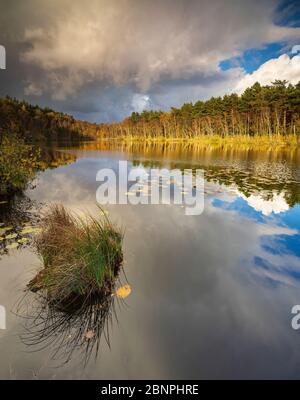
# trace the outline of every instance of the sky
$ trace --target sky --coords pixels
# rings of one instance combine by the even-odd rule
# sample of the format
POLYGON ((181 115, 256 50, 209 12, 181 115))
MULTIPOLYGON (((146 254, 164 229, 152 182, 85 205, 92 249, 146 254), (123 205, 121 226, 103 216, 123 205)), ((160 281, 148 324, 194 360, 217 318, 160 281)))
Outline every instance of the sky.
POLYGON ((262 84, 268 84, 277 79, 285 79, 294 84, 300 81, 300 52, 293 52, 293 46, 300 45, 300 2, 293 0, 94 0, 85 1, 78 0, 0 0, 0 44, 6 48, 6 70, 0 70, 0 97, 9 95, 71 114, 77 118, 94 122, 109 122, 121 120, 133 112, 148 109, 159 109, 166 110, 183 104, 235 92, 242 93, 245 88, 258 81, 262 84))

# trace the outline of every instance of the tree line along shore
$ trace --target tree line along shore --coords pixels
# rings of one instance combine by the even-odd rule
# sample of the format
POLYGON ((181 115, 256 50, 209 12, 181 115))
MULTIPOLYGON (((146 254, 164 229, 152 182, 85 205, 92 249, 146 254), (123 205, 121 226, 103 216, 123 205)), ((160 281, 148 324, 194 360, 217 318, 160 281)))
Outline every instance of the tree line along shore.
POLYGON ((240 95, 235 93, 221 97, 213 97, 206 101, 198 101, 194 103, 186 103, 180 108, 171 108, 169 112, 157 111, 144 111, 140 113, 134 112, 120 123, 100 124, 97 134, 101 137, 112 138, 124 138, 156 140, 195 140, 204 139, 213 140, 224 139, 231 140, 254 139, 259 140, 269 138, 276 141, 291 141, 297 143, 300 132, 300 82, 295 85, 289 84, 285 81, 276 80, 272 85, 262 86, 258 83, 247 89, 240 95))
POLYGON ((146 110, 139 113, 134 112, 122 121, 113 123, 92 123, 85 121, 77 120, 72 116, 8 97, 0 99, 0 146, 4 137, 8 135, 17 135, 27 142, 41 142, 67 140, 98 139, 104 138, 109 139, 168 140, 216 140, 220 139, 235 140, 242 138, 253 138, 258 140, 269 137, 273 140, 284 140, 297 141, 300 134, 300 82, 294 85, 290 84, 286 81, 276 80, 270 85, 262 86, 258 83, 247 89, 240 95, 235 93, 221 97, 213 97, 208 100, 184 104, 179 108, 172 107, 170 111, 146 110))

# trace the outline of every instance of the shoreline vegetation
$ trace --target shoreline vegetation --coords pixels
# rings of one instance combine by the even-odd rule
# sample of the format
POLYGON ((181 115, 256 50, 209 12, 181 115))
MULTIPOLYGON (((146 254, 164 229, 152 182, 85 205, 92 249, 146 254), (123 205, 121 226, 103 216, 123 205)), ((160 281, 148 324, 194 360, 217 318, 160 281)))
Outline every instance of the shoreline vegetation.
POLYGON ((280 135, 276 136, 264 135, 251 136, 243 135, 230 136, 210 135, 199 135, 196 137, 165 137, 159 136, 155 137, 124 135, 125 136, 111 137, 100 137, 91 143, 120 142, 127 144, 147 143, 150 144, 163 144, 206 145, 247 145, 255 147, 265 146, 278 147, 300 147, 300 135, 285 135, 287 136, 280 135))
POLYGON ((70 144, 75 144, 85 141, 118 141, 128 143, 152 143, 156 144, 179 143, 186 145, 206 145, 252 146, 256 148, 267 149, 272 147, 299 147, 300 141, 300 83, 292 85, 285 81, 276 80, 272 85, 262 86, 258 83, 246 89, 242 95, 233 94, 185 104, 180 108, 171 108, 170 112, 154 111, 133 112, 131 116, 118 123, 99 124, 80 121, 69 115, 37 106, 8 97, 0 100, 0 201, 6 200, 16 193, 22 191, 41 169, 39 165, 42 161, 41 148, 51 144, 63 144, 65 140, 70 144))
POLYGON ((34 106, 24 101, 20 101, 9 97, 0 99, 0 202, 5 202, 11 200, 14 195, 23 191, 34 178, 36 173, 52 166, 52 160, 48 160, 45 148, 49 146, 57 145, 66 140, 71 144, 75 144, 82 140, 90 140, 95 128, 95 124, 91 124, 87 122, 75 120, 72 116, 54 111, 48 108, 42 108, 38 106, 34 106))
POLYGON ((61 112, 57 112, 47 107, 43 108, 36 105, 32 105, 25 101, 21 101, 7 96, 4 98, 0 98, 0 146, 4 135, 8 136, 11 135, 17 136, 23 140, 26 144, 34 144, 45 145, 66 140, 73 141, 87 140, 96 135, 97 131, 97 124, 93 124, 86 121, 77 120, 72 116, 61 112))
POLYGON ((169 112, 153 111, 133 112, 130 117, 126 118, 121 123, 99 124, 98 137, 137 140, 166 141, 170 140, 195 141, 202 140, 215 141, 256 142, 271 142, 299 144, 300 128, 300 82, 294 86, 285 81, 275 80, 272 85, 262 86, 258 83, 247 89, 240 95, 235 93, 221 97, 213 97, 206 101, 198 101, 194 103, 186 103, 180 108, 173 107, 169 112))
POLYGON ((150 110, 135 112, 121 122, 107 123, 91 123, 86 121, 76 120, 73 116, 37 106, 8 97, 0 99, 0 146, 3 136, 16 135, 28 144, 36 143, 43 144, 67 141, 72 142, 88 140, 108 139, 132 141, 143 140, 157 142, 169 141, 212 142, 260 143, 271 142, 290 145, 299 145, 300 131, 300 81, 295 85, 290 84, 286 81, 276 80, 270 85, 261 86, 258 82, 248 88, 240 95, 234 93, 220 97, 213 97, 208 100, 184 104, 179 108, 172 107, 170 111, 150 110))
POLYGON ((46 147, 35 144, 27 144, 25 140, 17 134, 10 134, 6 133, 1 136, 0 146, 1 147, 0 156, 0 202, 4 202, 11 200, 15 194, 22 193, 34 179, 39 171, 43 171, 49 168, 55 168, 61 165, 68 164, 75 161, 76 157, 73 155, 54 151, 51 147, 46 147))

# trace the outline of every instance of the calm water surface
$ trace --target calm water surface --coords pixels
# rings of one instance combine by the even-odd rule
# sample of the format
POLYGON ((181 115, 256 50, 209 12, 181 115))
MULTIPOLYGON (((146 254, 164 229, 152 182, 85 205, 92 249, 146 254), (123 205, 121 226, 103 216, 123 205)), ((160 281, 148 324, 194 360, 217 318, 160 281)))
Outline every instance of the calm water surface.
POLYGON ((0 303, 7 308, 7 330, 0 330, 0 378, 48 379, 71 378, 109 379, 124 378, 300 378, 300 332, 291 328, 291 307, 300 303, 300 150, 263 149, 259 151, 247 148, 171 145, 141 145, 93 144, 89 143, 75 148, 64 148, 59 150, 51 168, 39 174, 32 188, 16 200, 11 210, 1 212, 3 226, 12 225, 12 231, 20 235, 20 229, 38 219, 38 210, 50 202, 59 202, 78 212, 97 213, 95 194, 97 189, 96 174, 100 168, 111 167, 117 171, 119 160, 127 160, 131 166, 179 168, 202 168, 205 172, 205 211, 200 216, 186 216, 183 208, 176 205, 137 206, 117 205, 107 207, 110 217, 124 228, 125 273, 133 291, 123 306, 116 309, 117 317, 110 326, 110 349, 103 338, 97 361, 91 360, 85 369, 75 358, 69 364, 58 367, 51 359, 50 348, 34 352, 22 343, 19 336, 22 331, 22 319, 14 314, 15 305, 20 299, 26 285, 40 266, 40 262, 27 243, 15 249, 6 249, 7 243, 1 242, 0 279, 0 303))

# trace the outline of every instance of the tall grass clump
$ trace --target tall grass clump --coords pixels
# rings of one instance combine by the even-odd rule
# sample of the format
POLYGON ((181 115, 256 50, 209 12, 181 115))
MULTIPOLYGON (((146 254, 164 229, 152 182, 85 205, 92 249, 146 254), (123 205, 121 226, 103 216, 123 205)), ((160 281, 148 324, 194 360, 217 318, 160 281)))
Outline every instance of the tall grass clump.
POLYGON ((61 205, 52 205, 42 220, 40 232, 36 239, 36 250, 43 262, 44 267, 28 285, 29 289, 34 292, 43 291, 49 303, 65 308, 80 307, 84 304, 92 303, 95 298, 97 302, 111 294, 123 260, 122 245, 122 234, 101 211, 99 218, 88 216, 84 218, 71 214, 61 205))

